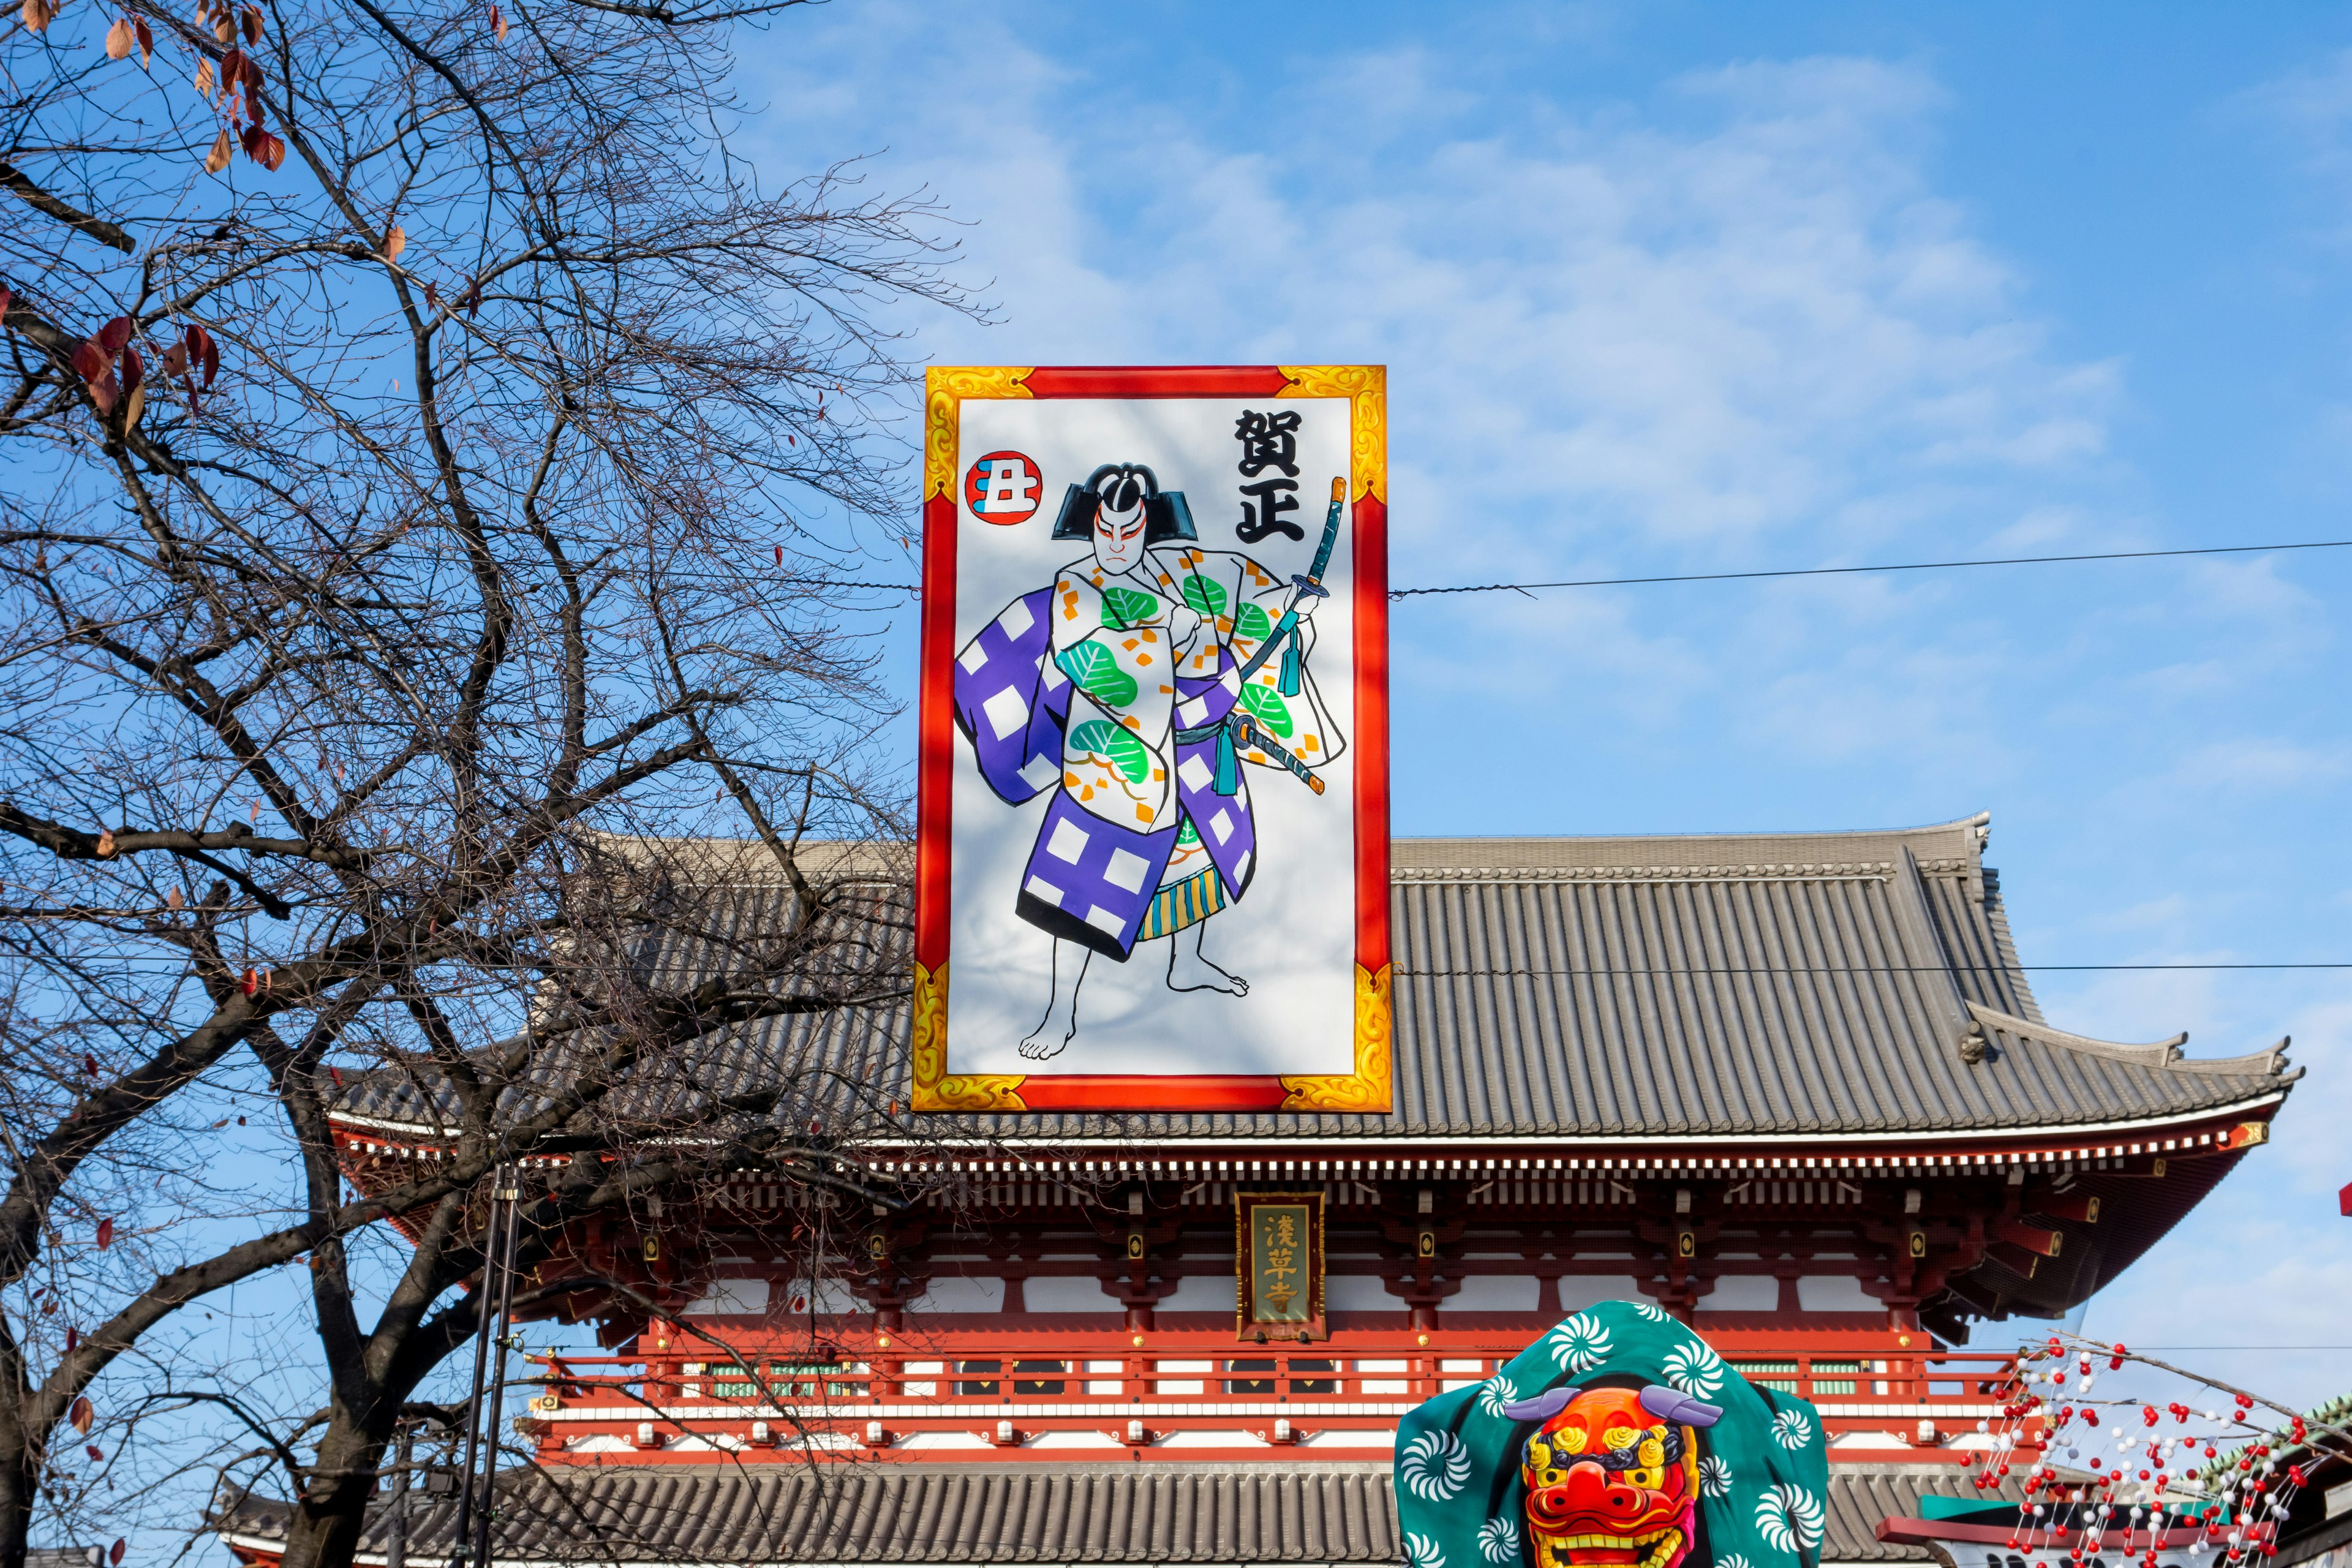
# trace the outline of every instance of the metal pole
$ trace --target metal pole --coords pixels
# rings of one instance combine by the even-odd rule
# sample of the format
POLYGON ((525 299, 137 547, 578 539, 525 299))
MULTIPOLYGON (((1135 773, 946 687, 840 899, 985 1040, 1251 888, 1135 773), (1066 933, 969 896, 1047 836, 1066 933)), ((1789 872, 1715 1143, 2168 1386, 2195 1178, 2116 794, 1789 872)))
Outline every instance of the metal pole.
POLYGON ((398 1427, 394 1479, 395 1494, 388 1523, 385 1568, 406 1568, 406 1552, 411 1504, 411 1468, 414 1447, 414 1426, 404 1421, 398 1427))
MULTIPOLYGON (((497 1349, 495 1374, 488 1385, 488 1407, 483 1427, 484 1462, 481 1506, 475 1523, 476 1532, 475 1568, 486 1568, 491 1561, 491 1532, 496 1512, 495 1479, 497 1471, 504 1382, 511 1337, 509 1333, 514 1276, 514 1261, 520 1226, 520 1185, 502 1186, 497 1194, 506 1206, 506 1223, 499 1264, 496 1310, 498 1331, 494 1337, 497 1349)), ((509 1179, 520 1184, 518 1168, 509 1179)))
POLYGON ((504 1166, 493 1172, 491 1199, 484 1226, 482 1278, 477 1290, 479 1316, 463 1476, 451 1543, 450 1568, 465 1568, 468 1542, 471 1537, 477 1462, 480 1441, 480 1420, 489 1344, 501 1210, 498 1194, 504 1184, 504 1166))

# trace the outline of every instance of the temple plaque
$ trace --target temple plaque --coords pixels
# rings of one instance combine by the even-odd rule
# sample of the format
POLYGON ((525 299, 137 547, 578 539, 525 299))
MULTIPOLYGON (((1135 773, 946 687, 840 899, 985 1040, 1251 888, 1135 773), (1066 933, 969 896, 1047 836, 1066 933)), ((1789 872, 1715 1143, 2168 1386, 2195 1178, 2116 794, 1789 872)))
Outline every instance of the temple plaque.
POLYGON ((1325 1322, 1322 1194, 1242 1194, 1236 1195, 1237 1332, 1242 1338, 1278 1340, 1328 1338, 1325 1322))
POLYGON ((1391 1097, 1388 931, 1384 374, 1378 367, 1198 367, 1169 370, 933 369, 927 405, 913 1108, 935 1112, 1096 1110, 1386 1112, 1391 1097))

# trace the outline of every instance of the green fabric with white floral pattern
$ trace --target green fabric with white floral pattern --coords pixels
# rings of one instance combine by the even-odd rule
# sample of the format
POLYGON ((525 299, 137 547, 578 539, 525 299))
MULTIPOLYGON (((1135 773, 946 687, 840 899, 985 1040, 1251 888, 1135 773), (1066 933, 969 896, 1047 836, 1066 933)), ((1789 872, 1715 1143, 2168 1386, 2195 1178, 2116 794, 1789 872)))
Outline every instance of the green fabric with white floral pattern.
POLYGON ((1400 1425, 1394 1478, 1401 1533, 1410 1568, 1527 1568, 1521 1463, 1525 1444, 1542 1422, 1507 1418, 1503 1407, 1561 1385, 1580 1388, 1613 1375, 1669 1385, 1724 1410, 1714 1426, 1699 1429, 1701 1534, 1714 1568, 1819 1568, 1828 1499, 1826 1439, 1811 1403, 1750 1384, 1695 1333, 1654 1305, 1607 1300, 1562 1321, 1486 1383, 1439 1394, 1407 1413, 1400 1425))

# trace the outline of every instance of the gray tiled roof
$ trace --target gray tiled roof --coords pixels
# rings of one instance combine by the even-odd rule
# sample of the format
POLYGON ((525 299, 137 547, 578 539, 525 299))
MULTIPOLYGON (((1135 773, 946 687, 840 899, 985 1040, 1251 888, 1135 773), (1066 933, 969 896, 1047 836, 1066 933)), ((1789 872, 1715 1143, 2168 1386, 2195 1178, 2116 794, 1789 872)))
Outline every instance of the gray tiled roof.
MULTIPOLYGON (((1396 1114, 1390 1116, 1034 1114, 974 1120, 974 1130, 1000 1139, 1370 1138, 1386 1140, 1750 1137, 1969 1131, 2109 1124, 2223 1110, 2279 1091, 2296 1078, 2277 1048, 2220 1061, 2183 1058, 2178 1040, 2137 1047, 2089 1039, 2046 1025, 2012 945, 1997 875, 1981 865, 1984 817, 1914 829, 1801 835, 1397 839, 1392 847, 1396 1114), (1962 1059, 1961 1038, 1977 1030, 1990 1047, 1974 1066, 1962 1059)), ((697 1076, 717 1093, 820 1060, 845 1077, 906 1098, 908 1015, 900 1005, 776 1020, 712 1049, 697 1076)), ((712 945, 774 923, 788 896, 754 857, 735 856, 696 900, 697 940, 674 940, 649 964, 671 983, 709 972, 712 945)), ((902 853, 866 851, 861 862, 877 882, 866 919, 872 946, 902 960, 908 945, 902 853)), ((413 1084, 382 1079, 354 1087, 346 1115, 416 1121, 424 1098, 413 1084)))
MULTIPOLYGON (((1087 1463, 1010 1465, 955 1463, 698 1466, 657 1463, 551 1470, 503 1479, 493 1556, 501 1560, 764 1563, 1392 1563, 1401 1560, 1389 1467, 1385 1461, 1301 1461, 1275 1464, 1087 1463)), ((1966 1488, 1963 1472, 1946 1465, 1832 1466, 1823 1563, 1927 1563, 1925 1548, 1878 1543, 1875 1525, 1890 1514, 1915 1515, 1923 1490, 1956 1495, 1966 1488)), ((220 1532, 256 1546, 283 1539, 285 1504, 250 1499, 215 1517, 220 1532)), ((446 1499, 420 1499, 410 1530, 410 1562, 436 1562, 447 1549, 454 1509, 446 1499)), ((385 1545, 385 1508, 373 1506, 359 1551, 379 1561, 385 1545)), ((2019 1500, 2012 1482, 1999 1496, 2019 1500)))

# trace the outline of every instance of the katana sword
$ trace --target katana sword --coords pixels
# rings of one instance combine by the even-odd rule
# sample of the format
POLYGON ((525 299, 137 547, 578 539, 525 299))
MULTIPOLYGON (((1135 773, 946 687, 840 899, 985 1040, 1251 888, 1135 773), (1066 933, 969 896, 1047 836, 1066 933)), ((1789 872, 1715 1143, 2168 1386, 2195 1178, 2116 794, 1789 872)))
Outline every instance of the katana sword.
POLYGON ((1336 547, 1348 486, 1346 479, 1334 477, 1326 522, 1310 570, 1306 575, 1293 574, 1294 595, 1274 637, 1284 649, 1278 689, 1284 697, 1297 696, 1302 688, 1301 657, 1298 646, 1297 606, 1307 597, 1328 598, 1328 593, 1320 584, 1336 547))
POLYGON ((1324 793, 1326 784, 1303 761, 1279 744, 1249 717, 1236 709, 1233 715, 1236 745, 1244 749, 1255 747, 1283 765, 1318 795, 1324 793))
POLYGON ((1260 750, 1320 795, 1326 785, 1307 764, 1276 742, 1249 714, 1238 699, 1240 691, 1278 647, 1285 651, 1279 688, 1284 697, 1297 696, 1302 688, 1296 635, 1299 622, 1297 606, 1307 597, 1328 598, 1321 581, 1336 547, 1348 487, 1346 478, 1334 478, 1325 527, 1309 574, 1292 575, 1294 593, 1289 605, 1260 647, 1235 671, 1235 702, 1216 723, 1174 732, 1173 740, 1190 744, 1225 733, 1221 740, 1215 794, 1229 795, 1238 793, 1238 774, 1228 774, 1227 748, 1260 750))
POLYGON ((1334 552, 1339 530, 1348 486, 1346 478, 1335 478, 1332 481, 1329 504, 1325 527, 1310 571, 1303 577, 1294 575, 1293 582, 1302 595, 1311 594, 1318 597, 1328 596, 1319 584, 1334 552))

